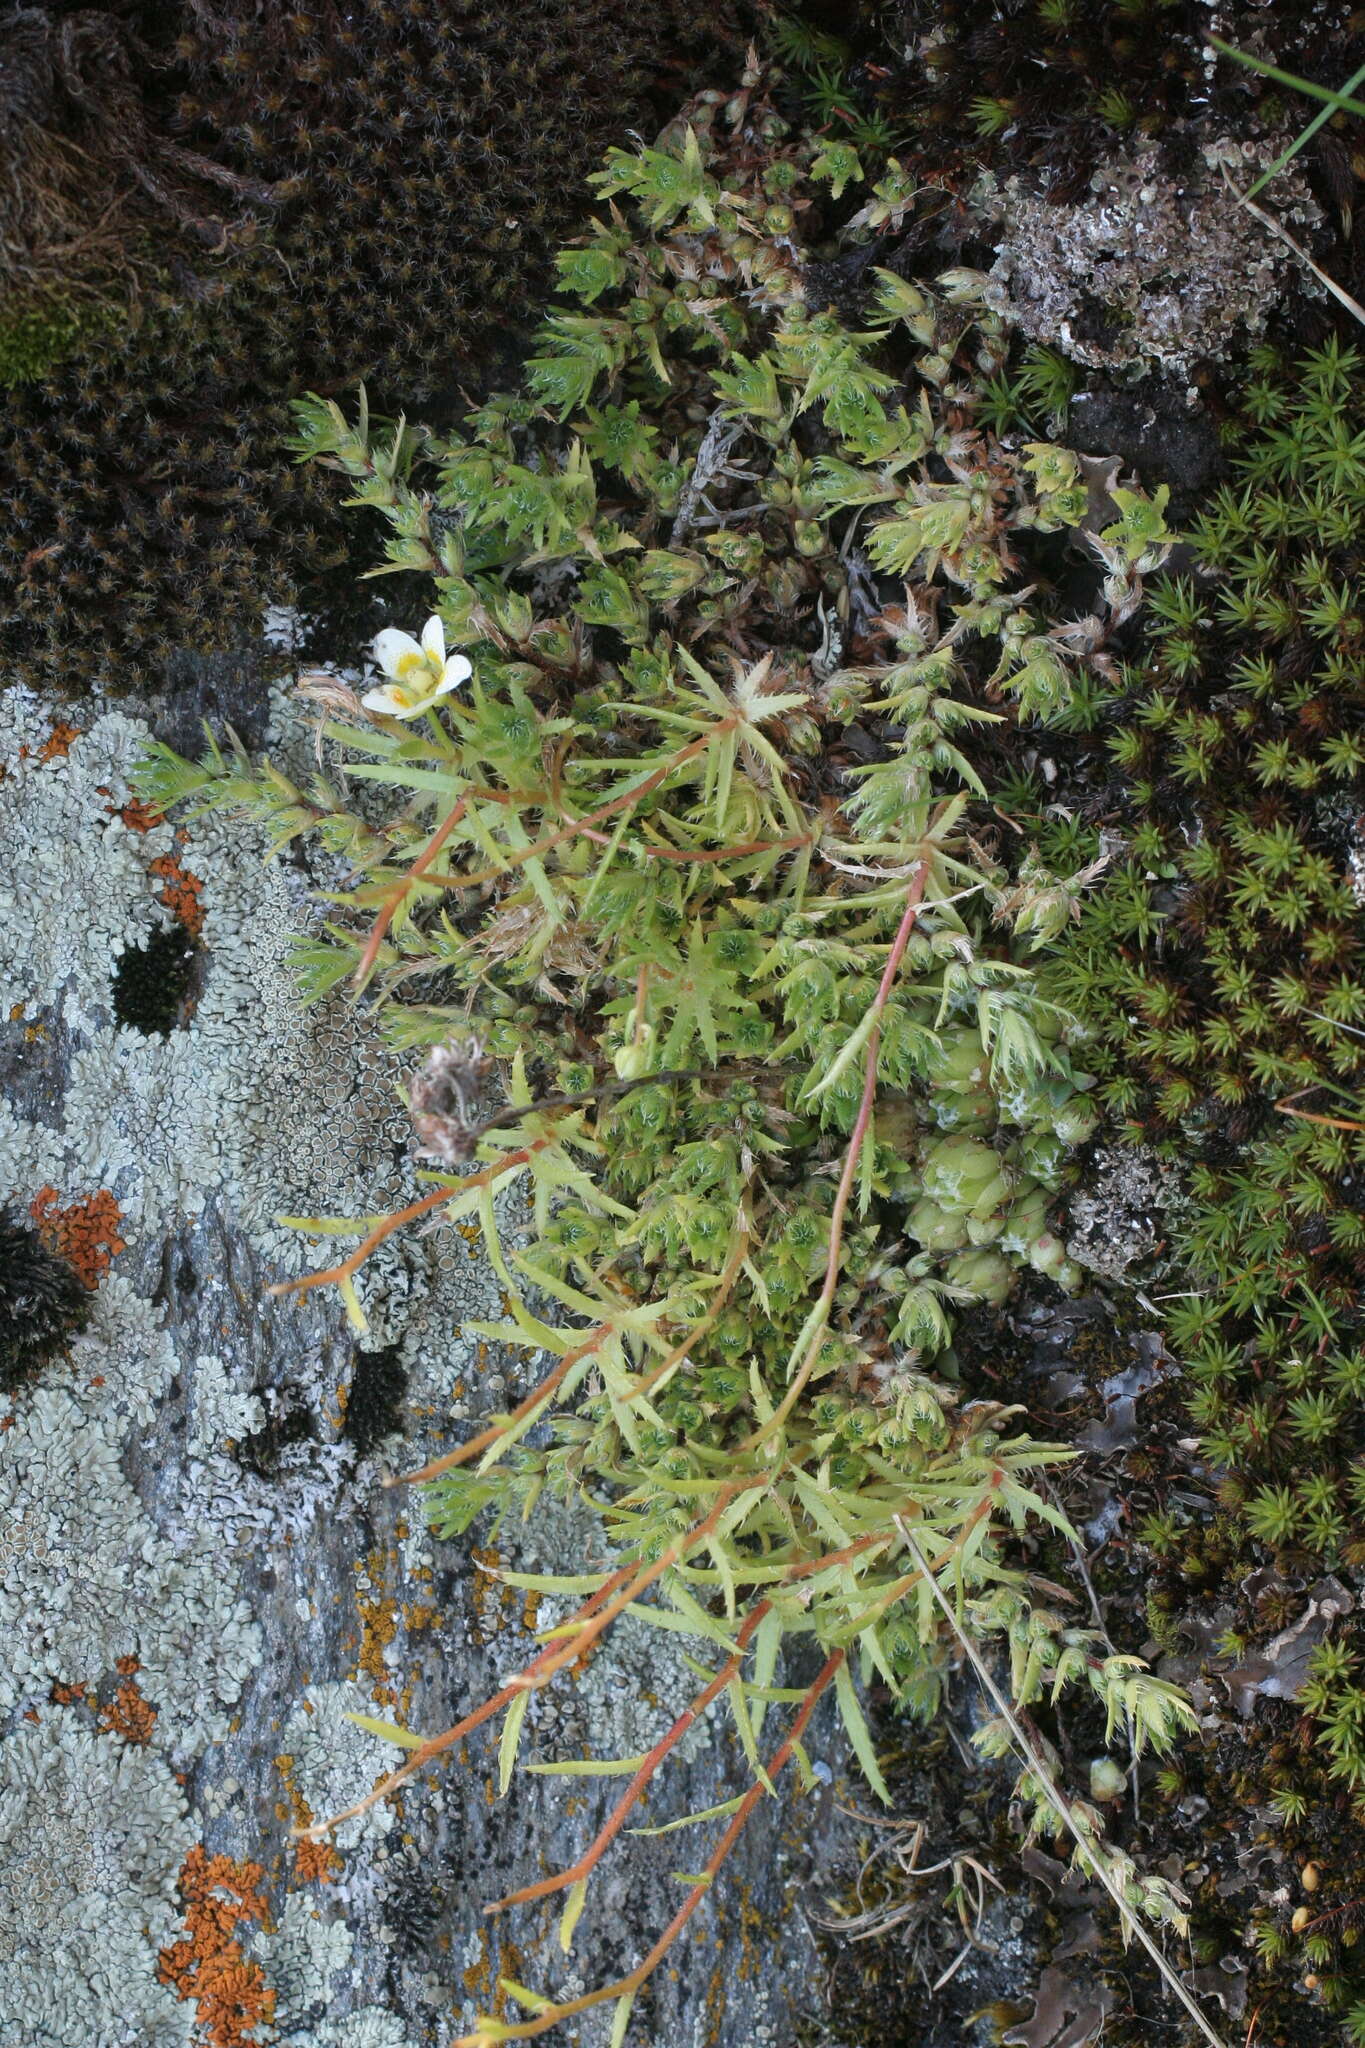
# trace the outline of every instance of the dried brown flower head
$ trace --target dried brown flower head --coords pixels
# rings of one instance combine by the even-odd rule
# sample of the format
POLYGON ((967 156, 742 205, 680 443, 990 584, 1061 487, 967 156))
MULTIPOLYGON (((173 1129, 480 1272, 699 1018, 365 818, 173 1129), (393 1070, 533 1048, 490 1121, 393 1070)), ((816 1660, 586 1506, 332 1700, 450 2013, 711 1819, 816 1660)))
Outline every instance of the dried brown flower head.
POLYGON ((494 1062, 486 1056, 476 1035, 433 1047, 424 1064, 413 1079, 408 1096, 413 1126, 419 1142, 417 1154, 449 1168, 465 1162, 472 1156, 475 1142, 474 1124, 481 1087, 493 1071, 494 1062))

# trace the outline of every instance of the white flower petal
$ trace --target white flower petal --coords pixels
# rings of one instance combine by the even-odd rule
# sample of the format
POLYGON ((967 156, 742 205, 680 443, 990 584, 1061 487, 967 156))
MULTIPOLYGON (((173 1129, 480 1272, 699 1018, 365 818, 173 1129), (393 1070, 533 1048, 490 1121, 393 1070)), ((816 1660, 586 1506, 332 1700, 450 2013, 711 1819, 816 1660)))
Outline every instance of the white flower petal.
POLYGON ((408 634, 394 628, 386 628, 377 635, 373 643, 372 652, 374 658, 387 675, 396 679, 409 671, 414 664, 424 664, 425 658, 422 647, 408 634))
POLYGON ((422 629, 421 644, 425 655, 433 670, 439 674, 446 660, 443 626, 439 615, 430 615, 422 629))
POLYGON ((393 683, 367 692, 361 699, 364 708, 403 719, 409 719, 419 714, 429 700, 422 694, 393 683))
POLYGON ((472 665, 466 657, 458 653, 450 655, 445 661, 439 688, 443 693, 457 687, 469 679, 472 674, 472 665))

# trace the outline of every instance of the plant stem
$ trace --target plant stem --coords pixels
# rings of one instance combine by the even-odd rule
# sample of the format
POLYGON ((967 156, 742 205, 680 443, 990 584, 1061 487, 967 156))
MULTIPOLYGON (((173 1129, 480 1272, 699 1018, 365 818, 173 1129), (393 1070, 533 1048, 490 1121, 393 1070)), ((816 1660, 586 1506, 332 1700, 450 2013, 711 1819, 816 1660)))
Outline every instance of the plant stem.
POLYGON ((362 1814, 413 1776, 424 1765, 525 1692, 543 1687, 567 1664, 576 1660, 628 1606, 714 1530, 725 1509, 738 1494, 762 1485, 762 1481, 750 1480, 724 1485, 706 1517, 683 1533, 650 1565, 638 1569, 638 1559, 623 1566, 581 1607, 570 1621, 552 1632, 553 1638, 523 1670, 515 1674, 498 1692, 453 1727, 423 1742, 402 1767, 384 1779, 356 1805, 298 1832, 310 1839, 321 1839, 343 1820, 362 1814), (629 1581, 619 1593, 623 1579, 629 1581))
POLYGON ((677 769, 704 752, 715 739, 734 729, 742 721, 737 711, 718 721, 693 741, 686 744, 657 769, 592 812, 543 837, 528 847, 512 849, 503 863, 467 875, 435 878, 441 887, 472 888, 500 879, 510 870, 542 855, 558 845, 624 808, 628 808, 658 787, 677 769))
POLYGON ((1028 1771, 1040 1784, 1050 1804, 1081 1850, 1082 1865, 1098 1877, 1119 1911, 1126 1930, 1137 1937, 1164 1980, 1212 2048, 1226 2048, 1118 1888, 1101 1859, 1095 1853, 1095 1845, 1078 1827, 1069 1805, 1044 1768, 1009 1702, 1000 1690, 971 1638, 964 1630, 903 1517, 895 1517, 919 1575, 942 1612, 952 1632, 968 1658, 979 1681, 1009 1729, 1028 1771))
POLYGON ((529 1413, 555 1392, 574 1365, 597 1349, 612 1332, 612 1325, 601 1324, 591 1331, 585 1341, 565 1354, 552 1372, 505 1417, 500 1419, 473 1439, 416 1470, 386 1477, 382 1482, 386 1487, 427 1482, 464 1463, 496 1442, 529 1413))
MULTIPOLYGON (((633 1997, 648 1979, 691 1919, 767 1787, 758 1781, 748 1790, 698 1879, 693 1881, 688 1897, 637 1968, 618 1982, 563 2004, 552 2006, 535 2018, 513 2028, 499 2021, 496 2035, 483 2030, 457 2039, 453 2048, 492 2048, 499 2041, 529 2039, 546 2032, 567 2018, 613 1999, 633 1997)), ((846 1652, 835 1650, 808 1689, 787 1736, 767 1765, 767 1778, 775 1780, 790 1759, 822 1695, 845 1661, 846 1652)))
POLYGON ((528 1162, 532 1155, 550 1145, 548 1137, 531 1141, 526 1147, 508 1154, 487 1169, 442 1186, 397 1212, 381 1219, 347 1260, 323 1271, 269 1285, 265 1291, 271 1295, 300 1294, 329 1283, 339 1283, 352 1277, 372 1251, 398 1228, 478 1187, 490 1184, 503 1172, 528 1162))
POLYGON ((873 1020, 866 1047, 863 1095, 845 1158, 831 1218, 829 1246, 824 1281, 816 1312, 816 1318, 801 1366, 773 1416, 742 1445, 745 1450, 755 1449, 780 1430, 812 1375, 826 1333, 828 1316, 837 1284, 842 1247, 844 1219, 865 1137, 871 1123, 876 1089, 881 1020, 923 901, 929 873, 928 860, 920 859, 911 880, 906 905, 872 1007, 873 1020))
POLYGON ((735 1651, 643 1760, 603 1827, 577 1862, 567 1870, 507 1895, 483 1908, 488 1915, 553 1894, 587 1878, 619 1832, 661 1764, 697 1719, 715 1700, 741 1668, 749 1642, 772 1605, 766 1598, 751 1610, 735 1638, 735 1651))
POLYGON ((396 887, 377 915, 353 977, 353 986, 357 992, 363 989, 372 970, 387 929, 413 882, 428 869, 465 813, 469 799, 467 791, 459 799, 412 866, 403 882, 396 887))

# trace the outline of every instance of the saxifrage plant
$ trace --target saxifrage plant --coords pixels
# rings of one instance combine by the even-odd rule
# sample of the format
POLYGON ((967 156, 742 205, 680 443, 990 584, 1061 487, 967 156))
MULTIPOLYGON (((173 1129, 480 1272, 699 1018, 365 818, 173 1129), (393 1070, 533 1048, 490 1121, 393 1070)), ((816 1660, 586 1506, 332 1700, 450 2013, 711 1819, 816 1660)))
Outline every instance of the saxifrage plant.
MULTIPOLYGON (((387 683, 367 696, 322 681, 324 768, 307 787, 216 744, 199 767, 159 749, 141 784, 159 804, 237 805, 344 858, 354 876, 298 956, 305 991, 369 988, 396 1043, 429 1050, 408 1094, 430 1188, 396 1216, 297 1221, 363 1239, 348 1258, 285 1289, 336 1285, 361 1321, 357 1276, 377 1243, 424 1213, 478 1220, 509 1311, 484 1333, 531 1349, 548 1367, 515 1407, 418 1473, 434 1528, 457 1535, 486 1509, 530 1515, 545 1492, 592 1501, 621 1560, 609 1574, 512 1582, 582 1600, 529 1666, 466 1720, 434 1737, 368 1723, 411 1753, 367 1805, 499 1714, 504 1787, 530 1695, 578 1659, 627 1606, 707 1647, 708 1675, 651 1753, 617 1762, 629 1784, 575 1866, 498 1903, 564 1894, 567 1943, 597 1864, 693 1720, 724 1695, 753 1771, 669 1928, 624 1980, 560 2004, 514 1985, 525 2019, 481 2018, 471 2044, 529 2037, 613 1998, 622 2040, 632 2000, 696 1909, 745 1821, 775 1785, 828 1691, 872 1787, 883 1788, 858 1684, 875 1672, 913 1712, 932 1713, 956 1638, 996 1637, 1019 1705, 1086 1687, 1135 1744, 1170 1744, 1189 1712, 1176 1692, 1057 1612, 1010 1546, 1029 1522, 1066 1527, 1039 1480, 1066 1451, 1020 1433, 1010 1407, 961 1400, 950 1377, 954 1305, 1002 1301, 1021 1267, 1075 1284, 1052 1213, 1071 1151, 1093 1123, 1068 1013, 1040 998, 1028 954, 1072 915, 1079 879, 995 860, 973 733, 1068 701, 1097 668, 1167 547, 1161 504, 1124 488, 1098 523, 1076 457, 1043 443, 1011 452, 974 420, 977 388, 1003 363, 1006 341, 963 272, 928 290, 894 268, 915 184, 892 162, 845 230, 882 243, 857 330, 807 304, 805 251, 838 247, 835 195, 864 176, 851 146, 791 133, 754 64, 736 94, 704 94, 653 148, 612 152, 598 182, 608 211, 559 262, 568 304, 548 319, 523 395, 494 398, 447 438, 315 400, 299 407, 299 452, 342 471, 386 527, 386 566, 429 575, 437 609, 420 637, 380 636, 387 683), (1058 625, 1032 601, 1070 549, 1092 562, 1093 612, 1058 625), (783 1645, 805 1638, 823 1659, 809 1686, 780 1685, 783 1645), (783 1707, 791 1718, 765 1759, 764 1726, 783 1707), (508 1106, 480 1113, 496 1065, 508 1106), (527 1228, 510 1234, 503 1197, 521 1198, 527 1228)), ((1064 1812, 1128 1913, 1178 1918, 1178 1897, 1103 1843, 1095 1810, 1076 1800, 1064 1812)), ((1056 1823, 1053 1756, 1033 1727, 1020 1791, 1037 1824, 1056 1823)), ((1005 1719, 983 1730, 983 1747, 1008 1750, 1017 1739, 1005 1719)))

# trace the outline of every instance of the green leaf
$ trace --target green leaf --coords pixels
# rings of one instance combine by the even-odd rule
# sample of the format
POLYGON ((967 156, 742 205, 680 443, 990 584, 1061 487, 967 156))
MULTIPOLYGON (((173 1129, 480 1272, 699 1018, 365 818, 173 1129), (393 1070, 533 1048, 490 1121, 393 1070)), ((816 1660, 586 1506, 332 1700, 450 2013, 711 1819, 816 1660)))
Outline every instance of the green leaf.
MULTIPOLYGON (((679 1817, 655 1827, 638 1827, 625 1830, 628 1834, 642 1838, 654 1838, 716 1818, 727 1817, 736 1811, 743 1802, 745 1795, 740 1794, 723 1803, 679 1817)), ((682 1882, 695 1883, 698 1879, 674 1873, 682 1882)))
POLYGON ((893 1803, 879 1764, 846 1657, 838 1666, 835 1676, 836 1694, 843 1723, 866 1780, 878 1798, 888 1806, 893 1803))
POLYGON ((560 1921, 558 1938, 562 1950, 566 1955, 570 1951, 573 1934, 584 1907, 587 1894, 587 1879, 580 1879, 572 1886, 560 1921))
POLYGON ((505 1797, 511 1782, 521 1730, 530 1701, 531 1692, 528 1688, 520 1693, 506 1712, 499 1745, 499 1795, 505 1797))
MULTIPOLYGON (((548 2012, 553 2008, 555 2001, 531 1990, 506 1977, 499 1979, 500 1988, 531 2013, 538 2015, 548 2012)), ((480 2020, 480 2028, 486 2024, 480 2020)))
POLYGON ((346 1711, 344 1717, 378 1738, 406 1750, 415 1750, 423 1747, 425 1739, 393 1723, 358 1712, 346 1711))
POLYGON ((644 1754, 611 1760, 591 1759, 572 1760, 561 1762, 531 1762, 524 1769, 535 1774, 578 1777, 633 1775, 645 1760, 644 1754))
POLYGON ((825 1094, 836 1084, 869 1040, 878 1020, 875 1012, 870 1007, 859 1023, 850 1034, 833 1063, 820 1078, 805 1089, 803 1099, 812 1102, 825 1094))
POLYGON ((635 1993, 625 1993, 617 2000, 608 2048, 623 2048, 629 2018, 634 2003, 635 1993))

